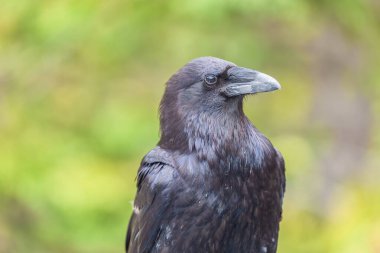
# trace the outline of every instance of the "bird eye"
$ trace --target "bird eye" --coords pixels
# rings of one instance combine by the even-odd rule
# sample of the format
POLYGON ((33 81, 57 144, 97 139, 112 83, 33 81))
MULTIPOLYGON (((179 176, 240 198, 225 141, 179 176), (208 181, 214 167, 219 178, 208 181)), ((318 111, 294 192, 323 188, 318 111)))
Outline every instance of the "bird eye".
POLYGON ((206 83, 206 84, 211 85, 215 84, 216 82, 217 84, 217 77, 215 75, 211 74, 207 74, 204 79, 206 83))

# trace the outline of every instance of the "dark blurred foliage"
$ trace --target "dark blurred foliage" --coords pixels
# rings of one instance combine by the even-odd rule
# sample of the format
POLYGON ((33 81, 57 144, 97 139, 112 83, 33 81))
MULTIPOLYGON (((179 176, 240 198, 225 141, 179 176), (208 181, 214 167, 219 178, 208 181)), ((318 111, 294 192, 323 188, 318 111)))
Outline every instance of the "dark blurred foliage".
POLYGON ((121 252, 135 190, 135 174, 142 156, 157 143, 159 137, 158 106, 166 80, 179 68, 192 58, 209 55, 227 59, 239 65, 257 69, 278 79, 283 87, 282 91, 246 98, 245 111, 259 129, 266 134, 284 155, 287 166, 288 184, 278 252, 307 253, 347 252, 351 253, 380 252, 380 71, 380 2, 376 0, 309 1, 274 0, 146 1, 95 1, 85 0, 36 1, 1 1, 0 13, 0 252, 121 252))

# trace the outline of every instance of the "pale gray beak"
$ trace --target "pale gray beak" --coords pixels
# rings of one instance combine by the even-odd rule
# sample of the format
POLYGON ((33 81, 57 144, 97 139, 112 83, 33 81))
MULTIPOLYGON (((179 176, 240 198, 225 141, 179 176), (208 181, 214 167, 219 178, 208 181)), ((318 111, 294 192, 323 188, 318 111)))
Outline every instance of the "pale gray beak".
POLYGON ((276 90, 281 89, 281 86, 277 80, 270 76, 260 72, 253 70, 245 68, 239 67, 232 67, 227 71, 228 77, 228 84, 221 89, 221 93, 228 97, 232 97, 242 95, 259 93, 264 92, 268 92, 276 90))

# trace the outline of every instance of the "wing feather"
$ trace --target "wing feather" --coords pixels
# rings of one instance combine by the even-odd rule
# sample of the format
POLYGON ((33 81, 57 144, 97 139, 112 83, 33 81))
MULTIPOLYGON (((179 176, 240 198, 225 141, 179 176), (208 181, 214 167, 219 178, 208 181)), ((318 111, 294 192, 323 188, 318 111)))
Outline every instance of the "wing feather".
POLYGON ((160 246, 159 240, 162 230, 167 222, 168 209, 171 204, 174 197, 174 190, 173 185, 175 182, 174 178, 176 171, 168 159, 157 151, 148 154, 143 160, 138 172, 137 181, 137 192, 134 204, 134 211, 130 220, 126 240, 126 251, 130 253, 141 252, 152 252, 154 248, 158 251, 160 246))

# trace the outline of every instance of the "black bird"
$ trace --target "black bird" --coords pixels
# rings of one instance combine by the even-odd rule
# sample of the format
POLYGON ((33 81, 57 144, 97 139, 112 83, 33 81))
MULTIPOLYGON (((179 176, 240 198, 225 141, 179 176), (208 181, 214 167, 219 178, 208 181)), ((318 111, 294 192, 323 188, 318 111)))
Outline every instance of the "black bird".
POLYGON ((142 252, 237 252, 270 253, 276 252, 285 186, 284 163, 282 156, 265 136, 257 130, 243 113, 242 104, 244 95, 277 90, 281 85, 273 78, 260 72, 237 66, 233 63, 213 57, 203 57, 192 60, 169 79, 160 107, 161 138, 157 146, 142 159, 137 178, 137 192, 126 238, 126 251, 131 253, 142 252))

